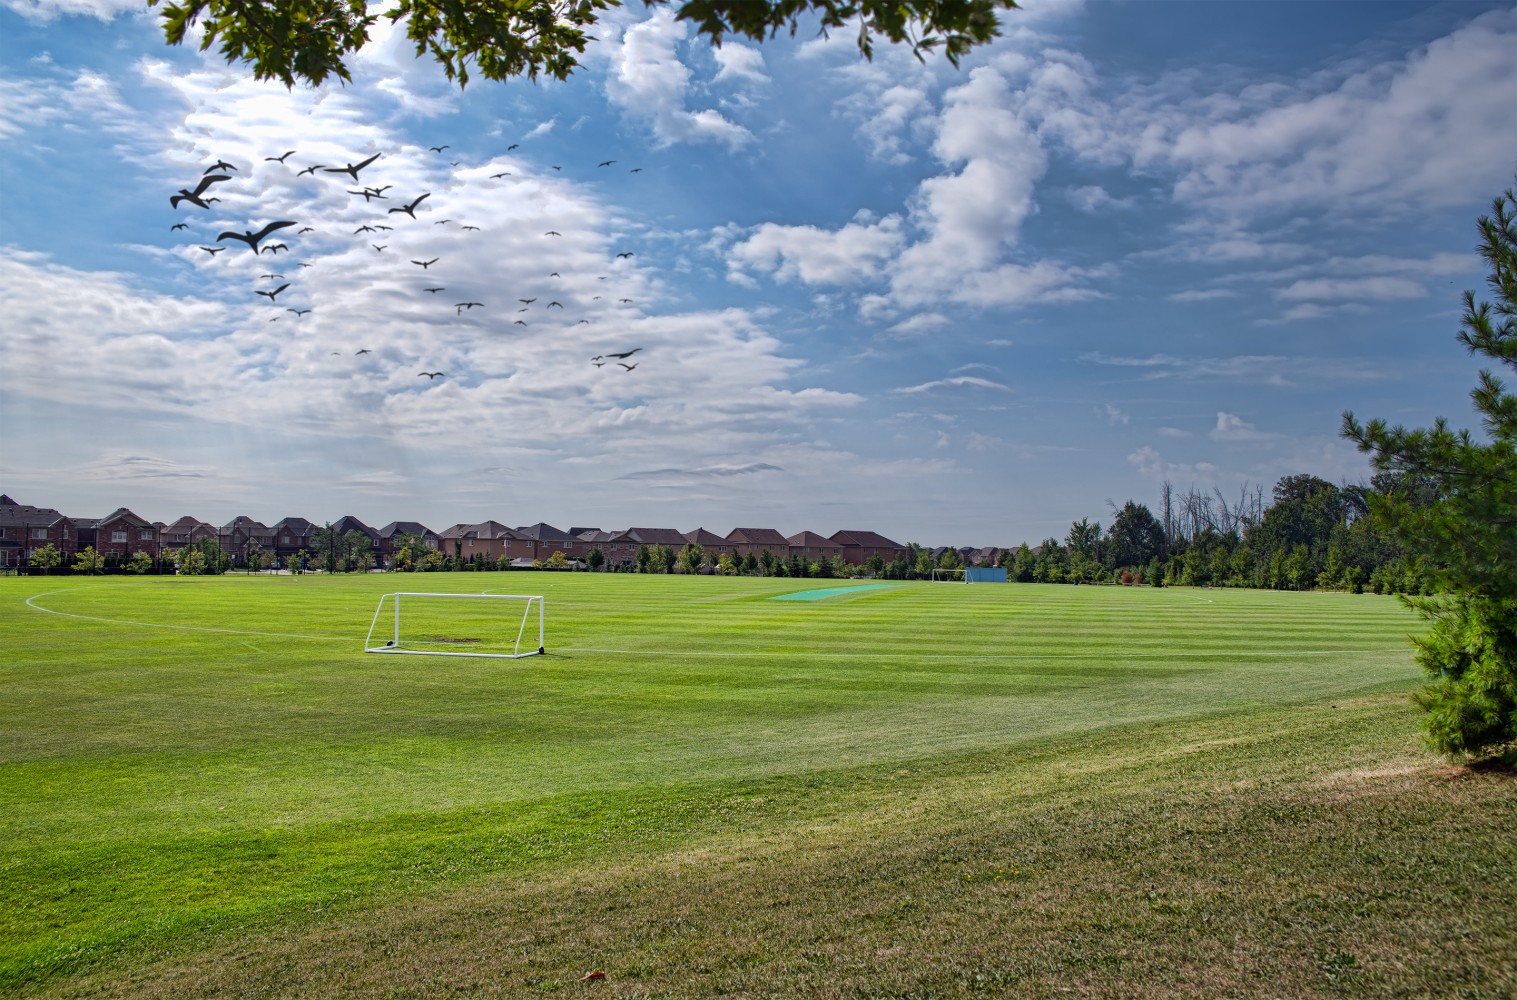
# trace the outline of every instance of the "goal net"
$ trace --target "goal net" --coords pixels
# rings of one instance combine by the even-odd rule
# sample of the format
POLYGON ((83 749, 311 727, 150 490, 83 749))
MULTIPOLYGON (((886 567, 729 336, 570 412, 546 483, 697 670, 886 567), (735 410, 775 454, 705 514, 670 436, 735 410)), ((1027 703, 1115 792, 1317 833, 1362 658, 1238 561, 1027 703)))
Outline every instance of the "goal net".
POLYGON ((433 655, 517 658, 545 653, 543 596, 398 592, 381 596, 365 642, 365 652, 433 655))
POLYGON ((964 568, 949 569, 943 568, 933 568, 931 572, 931 581, 936 582, 944 582, 967 583, 966 572, 964 568))

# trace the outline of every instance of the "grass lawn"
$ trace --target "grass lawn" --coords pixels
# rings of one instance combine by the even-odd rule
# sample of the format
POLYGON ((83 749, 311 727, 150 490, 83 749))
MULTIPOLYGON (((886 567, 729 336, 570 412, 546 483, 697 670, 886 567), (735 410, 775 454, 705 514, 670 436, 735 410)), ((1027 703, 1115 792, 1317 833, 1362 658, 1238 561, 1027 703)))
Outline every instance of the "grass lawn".
POLYGON ((1517 799, 1509 773, 1455 770, 1421 752, 1407 694, 1419 683, 1404 636, 1417 622, 1390 598, 1325 594, 912 583, 801 602, 771 598, 838 582, 518 573, 407 577, 0 579, 0 993, 108 996, 524 996, 597 990, 609 996, 1307 995, 1510 996, 1517 990, 1517 799), (359 651, 379 594, 398 589, 545 594, 548 655, 517 660, 367 655, 359 651))

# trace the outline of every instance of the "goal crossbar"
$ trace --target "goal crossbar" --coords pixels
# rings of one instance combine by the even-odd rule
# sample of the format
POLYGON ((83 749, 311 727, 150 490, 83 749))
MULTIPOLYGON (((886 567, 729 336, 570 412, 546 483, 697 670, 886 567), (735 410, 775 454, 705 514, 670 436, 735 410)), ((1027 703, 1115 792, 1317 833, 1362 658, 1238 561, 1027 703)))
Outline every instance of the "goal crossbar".
POLYGON ((545 653, 544 598, 539 595, 469 594, 425 592, 396 592, 381 596, 364 643, 364 651, 371 653, 399 653, 420 655, 507 658, 521 658, 545 653), (514 627, 514 641, 509 632, 514 615, 509 619, 504 615, 484 619, 487 626, 499 621, 500 629, 497 640, 502 647, 509 646, 510 652, 481 648, 464 650, 428 648, 440 644, 470 644, 482 642, 478 637, 433 636, 428 640, 409 639, 403 628, 402 598, 420 599, 514 601, 524 602, 521 620, 514 627), (530 642, 530 624, 535 607, 537 622, 537 641, 534 647, 530 642), (387 604, 392 605, 388 628, 381 624, 387 604), (527 639, 527 649, 521 648, 527 639), (380 641, 376 644, 376 630, 380 641))

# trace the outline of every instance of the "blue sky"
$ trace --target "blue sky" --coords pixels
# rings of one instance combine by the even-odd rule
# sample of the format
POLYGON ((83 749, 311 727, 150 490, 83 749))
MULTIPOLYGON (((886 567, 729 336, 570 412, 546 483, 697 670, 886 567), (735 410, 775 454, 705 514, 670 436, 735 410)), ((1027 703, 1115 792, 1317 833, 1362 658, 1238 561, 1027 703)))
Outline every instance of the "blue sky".
POLYGON ((150 13, 114 0, 2 0, 0 288, 5 297, 0 492, 80 517, 126 505, 149 519, 338 518, 559 525, 872 530, 921 544, 1035 544, 1130 498, 1154 505, 1163 482, 1231 495, 1302 471, 1340 482, 1365 478, 1366 461, 1337 436, 1343 410, 1421 425, 1440 415, 1467 426, 1475 365, 1455 343, 1462 289, 1484 287, 1473 221, 1512 180, 1517 157, 1517 7, 1487 3, 1031 3, 1006 17, 1003 38, 954 67, 887 48, 862 61, 848 32, 711 48, 663 11, 634 4, 609 16, 571 81, 448 84, 439 69, 384 32, 354 61, 351 85, 287 91, 209 53, 166 47, 150 13), (235 165, 207 210, 168 200, 220 160, 235 165), (290 249, 260 254, 217 235, 295 220, 265 240, 290 249), (308 167, 353 164, 378 153, 358 180, 308 167), (636 349, 631 370, 591 359, 636 349), (425 193, 412 218, 391 210, 425 193), (383 186, 382 201, 348 192, 383 186))

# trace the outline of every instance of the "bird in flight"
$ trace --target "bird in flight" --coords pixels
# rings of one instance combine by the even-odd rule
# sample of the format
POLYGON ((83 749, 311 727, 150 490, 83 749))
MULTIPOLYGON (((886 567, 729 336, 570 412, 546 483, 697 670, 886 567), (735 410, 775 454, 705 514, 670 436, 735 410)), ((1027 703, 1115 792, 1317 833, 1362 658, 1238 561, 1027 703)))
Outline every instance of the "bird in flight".
POLYGON ((619 303, 627 304, 633 302, 633 300, 629 298, 619 298, 619 303))
POLYGON ((170 199, 172 207, 177 208, 179 201, 188 201, 202 208, 209 208, 208 202, 201 197, 212 184, 232 179, 226 175, 203 175, 197 187, 192 191, 183 187, 176 195, 172 195, 170 199))
POLYGON ((636 363, 629 365, 622 362, 618 362, 619 366, 623 367, 625 370, 629 371, 633 370, 638 367, 638 363, 636 363))
POLYGON ((449 219, 443 219, 434 221, 434 225, 438 225, 450 223, 453 220, 449 219))
POLYGON ((206 169, 204 173, 209 175, 212 171, 237 170, 235 166, 223 160, 219 161, 206 169))
POLYGON ((370 353, 372 353, 371 349, 361 349, 355 352, 355 356, 358 356, 370 353))
POLYGON ((222 252, 228 248, 222 247, 209 247, 201 246, 200 249, 204 250, 213 256, 217 253, 222 252))
POLYGON ((288 282, 271 291, 266 291, 258 290, 256 294, 268 297, 273 302, 280 293, 289 287, 288 282))
POLYGON ((519 320, 514 321, 514 325, 520 325, 524 326, 527 325, 525 321, 519 320))
POLYGON ((414 219, 414 211, 421 201, 430 196, 430 192, 419 196, 409 204, 404 206, 389 209, 389 213, 403 212, 414 219))
POLYGON ((434 146, 428 148, 434 152, 440 153, 451 146, 444 144, 446 145, 434 146))
POLYGON ((469 225, 465 224, 460 228, 465 231, 473 230, 478 231, 480 227, 473 225, 469 225))
POLYGON ((349 190, 349 194, 365 196, 366 203, 374 198, 386 199, 383 194, 370 188, 366 188, 357 191, 349 190))
POLYGON ((558 237, 562 235, 560 232, 551 230, 544 233, 545 236, 551 236, 558 237))
POLYGON ((262 229, 255 232, 250 230, 240 234, 228 231, 220 234, 217 239, 218 243, 232 238, 245 243, 256 253, 260 251, 258 245, 260 241, 276 230, 298 224, 294 221, 285 220, 268 223, 262 229))
POLYGON ((464 310, 478 306, 482 307, 484 303, 478 302, 465 302, 461 303, 457 303, 456 308, 459 315, 464 310))
POLYGON ((279 280, 283 279, 285 275, 279 274, 271 274, 265 274, 259 275, 260 279, 279 280))
POLYGON ((287 307, 287 311, 294 313, 298 317, 313 311, 309 308, 305 309, 299 309, 287 307))
POLYGON ((549 276, 552 277, 560 277, 560 276, 559 272, 554 271, 556 272, 551 272, 549 276))
POLYGON ((281 242, 268 245, 258 252, 266 252, 274 254, 281 250, 289 250, 287 244, 281 242))
POLYGON ((636 255, 632 252, 621 252, 615 255, 618 259, 625 258, 630 258, 636 255))
POLYGON ((498 179, 507 176, 511 176, 510 172, 502 172, 500 173, 492 174, 490 179, 498 179))
POLYGON ((387 245, 376 245, 370 244, 377 252, 381 252, 386 249, 387 245))
POLYGON ((512 144, 507 147, 507 151, 512 151, 519 148, 519 144, 512 144))
POLYGON ((410 262, 417 265, 422 266, 424 270, 428 268, 432 264, 436 263, 440 258, 433 258, 432 260, 426 261, 411 260, 410 262))
POLYGON ((624 359, 640 351, 642 348, 635 348, 627 352, 619 353, 610 353, 605 356, 616 359, 624 359))
POLYGON ((424 289, 424 290, 430 293, 436 293, 446 289, 443 287, 428 287, 424 289))
POLYGON ((301 234, 314 231, 313 227, 307 226, 297 230, 297 234, 301 234))
POLYGON ((289 156, 294 154, 295 150, 290 150, 281 156, 275 157, 265 157, 264 162, 278 162, 283 163, 289 156))
POLYGON ((315 164, 298 172, 297 176, 301 176, 311 174, 313 175, 316 171, 324 169, 324 165, 320 164, 315 164))
POLYGON ((550 308, 557 307, 562 309, 563 307, 561 303, 555 300, 550 302, 546 308, 550 308))
POLYGON ((608 167, 616 162, 615 160, 606 160, 608 161, 603 161, 598 164, 599 167, 608 167))
POLYGON ((552 165, 552 169, 556 170, 557 171, 561 171, 562 167, 559 165, 552 165))
POLYGON ((351 163, 344 167, 336 168, 323 168, 325 172, 349 173, 355 183, 358 181, 358 173, 363 169, 376 160, 381 154, 377 153, 355 165, 351 163))
POLYGON ((633 168, 628 172, 634 174, 642 171, 643 168, 633 168))
POLYGON ((592 365, 595 367, 602 367, 607 363, 602 361, 598 362, 592 361, 592 365))
POLYGON ((354 230, 355 235, 362 232, 375 232, 376 230, 371 226, 365 224, 354 230))
POLYGON ((525 305, 529 305, 537 301, 536 297, 528 299, 519 299, 517 300, 525 305))
POLYGON ((183 229, 187 229, 187 223, 178 223, 171 226, 171 231, 179 230, 183 229))
POLYGON ((445 375, 446 374, 440 371, 438 372, 422 372, 418 373, 418 377, 425 376, 431 380, 445 375))

